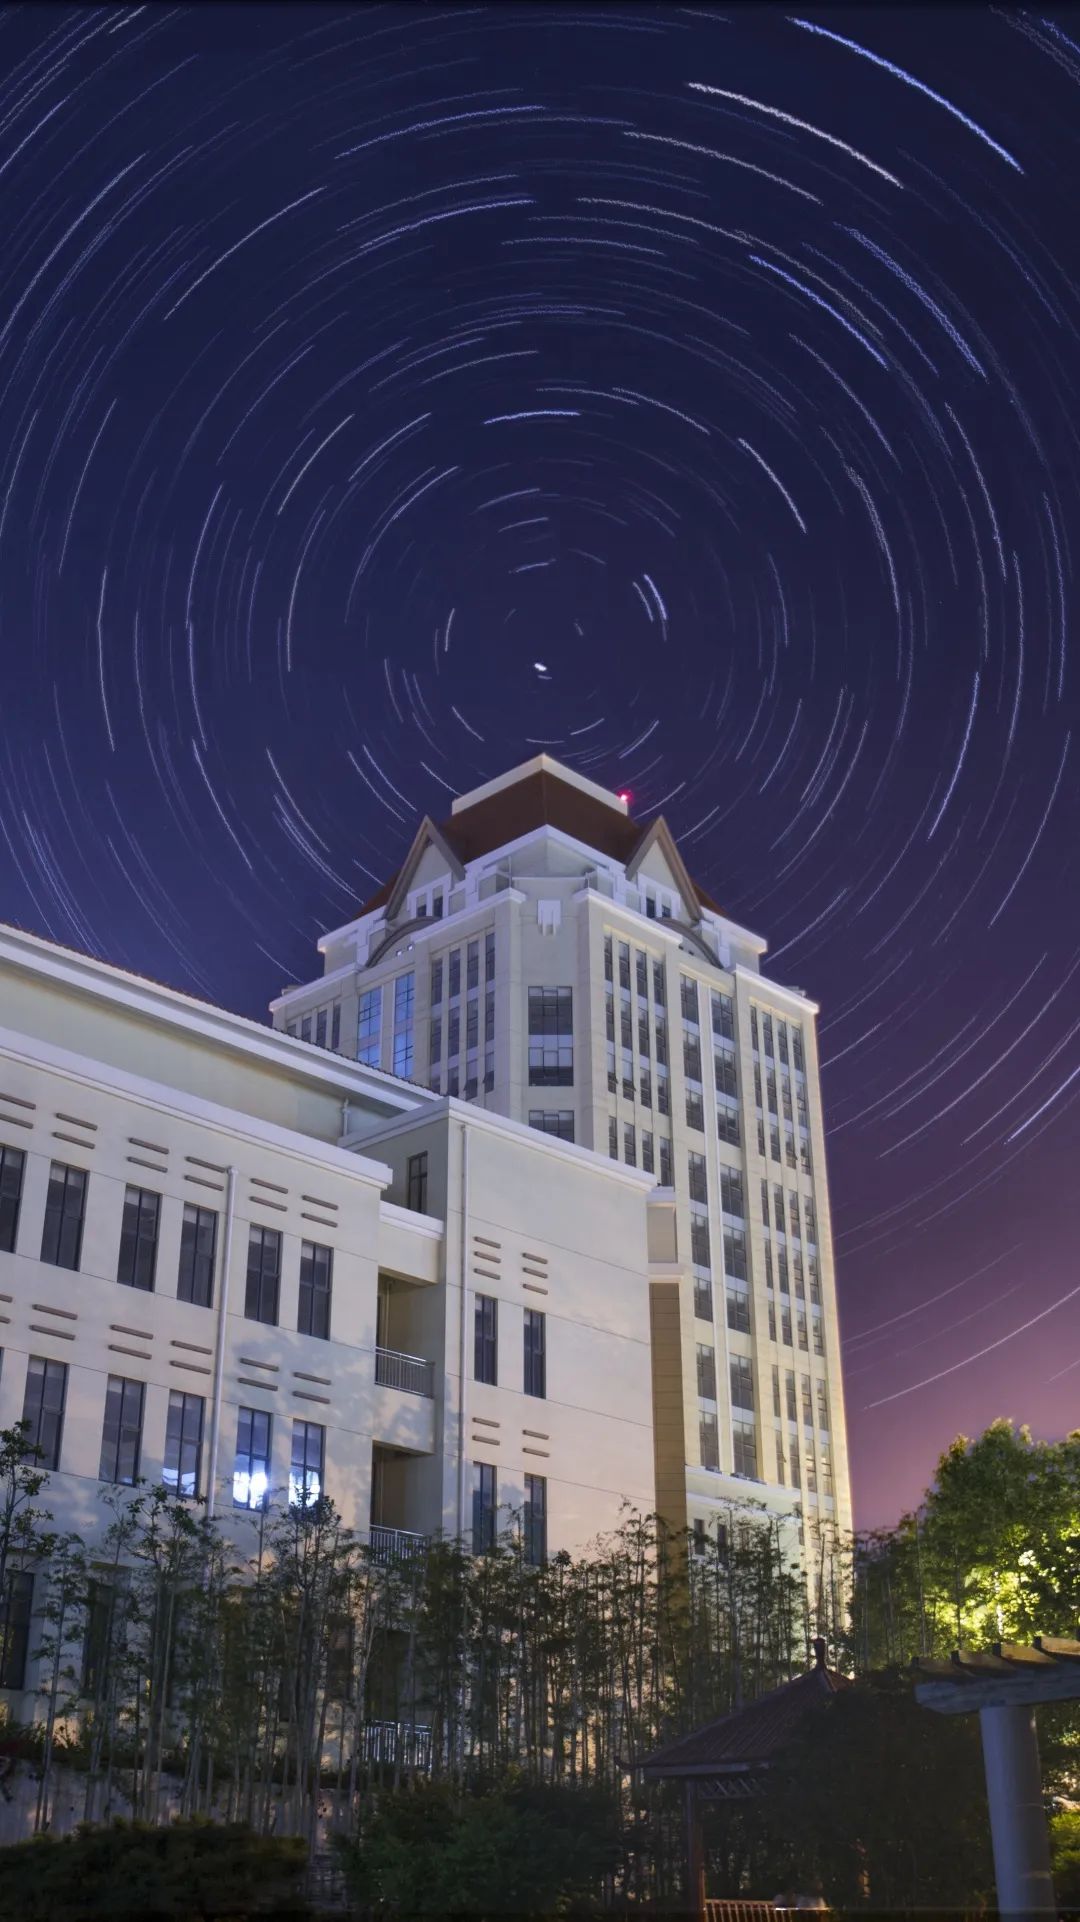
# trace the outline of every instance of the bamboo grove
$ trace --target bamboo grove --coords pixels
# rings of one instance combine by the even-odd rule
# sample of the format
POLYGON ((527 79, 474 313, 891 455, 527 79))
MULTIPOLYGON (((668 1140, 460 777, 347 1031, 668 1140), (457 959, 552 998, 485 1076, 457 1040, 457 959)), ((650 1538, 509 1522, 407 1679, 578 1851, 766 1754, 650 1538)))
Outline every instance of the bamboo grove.
POLYGON ((85 1820, 122 1812, 147 1820, 199 1813, 309 1839, 351 1827, 368 1786, 398 1786, 419 1774, 456 1785, 505 1779, 606 1789, 629 1807, 636 1762, 658 1743, 777 1685, 804 1667, 810 1634, 839 1627, 845 1582, 834 1556, 813 1566, 813 1616, 804 1575, 786 1559, 776 1522, 749 1504, 705 1544, 666 1538, 652 1519, 628 1512, 619 1530, 578 1558, 556 1553, 542 1568, 528 1565, 516 1517, 504 1516, 495 1550, 475 1557, 455 1541, 437 1540, 405 1559, 380 1560, 345 1529, 330 1501, 230 1516, 228 1529, 162 1488, 111 1489, 92 1541, 50 1532, 47 1479, 26 1458, 20 1433, 0 1436, 0 1586, 14 1567, 35 1572, 35 1628, 29 1653, 38 1697, 33 1733, 39 1779, 35 1827, 48 1827, 56 1769, 78 1770, 85 1820))

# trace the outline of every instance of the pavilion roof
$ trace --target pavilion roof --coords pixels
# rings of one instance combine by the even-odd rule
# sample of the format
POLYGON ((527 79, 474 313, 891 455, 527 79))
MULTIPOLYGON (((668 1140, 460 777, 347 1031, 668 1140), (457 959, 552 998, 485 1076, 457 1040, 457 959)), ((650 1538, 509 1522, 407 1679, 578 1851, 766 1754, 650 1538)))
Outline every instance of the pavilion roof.
POLYGON ((852 1685, 847 1678, 825 1664, 823 1647, 813 1668, 755 1700, 649 1754, 642 1763, 644 1773, 657 1779, 733 1772, 764 1767, 791 1742, 806 1714, 828 1705, 838 1692, 852 1685))

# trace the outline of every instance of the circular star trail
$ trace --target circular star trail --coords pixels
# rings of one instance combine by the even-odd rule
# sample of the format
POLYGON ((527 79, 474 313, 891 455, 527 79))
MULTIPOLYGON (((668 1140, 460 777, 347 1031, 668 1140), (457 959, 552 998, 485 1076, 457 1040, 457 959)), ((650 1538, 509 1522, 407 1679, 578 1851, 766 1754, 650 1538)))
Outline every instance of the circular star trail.
POLYGON ((0 20, 0 877, 4 918, 250 1012, 314 966, 313 944, 399 862, 418 816, 542 747, 668 818, 698 878, 733 918, 769 936, 773 972, 819 999, 855 1489, 866 1521, 911 1498, 950 1435, 1007 1412, 1049 1433, 1072 1424, 1080 1380, 1080 1285, 1069 1227, 1080 1118, 1076 594, 1080 45, 1074 23, 1026 13, 499 7, 10 9, 0 20))

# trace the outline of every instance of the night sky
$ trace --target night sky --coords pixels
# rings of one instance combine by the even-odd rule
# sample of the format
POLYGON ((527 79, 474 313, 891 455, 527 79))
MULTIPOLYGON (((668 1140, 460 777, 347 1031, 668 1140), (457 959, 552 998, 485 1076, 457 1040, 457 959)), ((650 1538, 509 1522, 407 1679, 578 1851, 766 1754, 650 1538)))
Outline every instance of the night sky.
POLYGON ((1076 563, 1080 398, 1080 21, 970 8, 816 11, 688 6, 222 7, 7 10, 0 26, 0 917, 257 1017, 283 984, 318 971, 313 944, 398 864, 420 815, 543 748, 667 817, 696 876, 732 917, 769 938, 773 973, 818 998, 857 1517, 871 1525, 916 1496, 950 1437, 1005 1413, 1050 1436, 1080 1421, 1080 1279, 1076 1264, 1080 1041, 1076 563))

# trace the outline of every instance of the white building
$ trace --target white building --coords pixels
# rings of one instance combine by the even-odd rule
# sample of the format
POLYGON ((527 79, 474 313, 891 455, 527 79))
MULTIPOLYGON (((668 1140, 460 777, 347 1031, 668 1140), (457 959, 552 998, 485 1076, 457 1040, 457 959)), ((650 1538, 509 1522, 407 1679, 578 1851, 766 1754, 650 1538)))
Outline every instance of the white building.
MULTIPOLYGON (((747 1496, 847 1534, 851 1513, 814 1003, 760 974, 766 941, 730 920, 694 883, 662 818, 643 828, 630 817, 627 801, 542 755, 455 801, 447 821, 422 821, 402 868, 352 921, 322 938, 323 976, 284 993, 271 1007, 276 1028, 397 1074, 479 1115, 499 1114, 557 1141, 574 1142, 660 1185, 653 1221, 653 1327, 657 1502, 671 1526, 702 1529, 747 1496)), ((388 1154, 400 1123, 379 1139, 388 1154)))
MULTIPOLYGON (((648 1241, 664 1234, 651 1177, 488 1111, 429 1091, 7 927, 0 934, 0 1427, 27 1418, 51 1479, 47 1500, 57 1525, 92 1537, 105 1523, 101 1493, 141 1477, 205 1499, 220 1518, 241 1525, 260 1503, 328 1493, 350 1526, 387 1554, 439 1530, 482 1543, 516 1515, 530 1555, 585 1548, 595 1534, 617 1527, 625 1498, 647 1513, 654 1504, 648 1241)), ((8 1592, 3 1689, 24 1687, 33 1577, 17 1573, 8 1592)))

